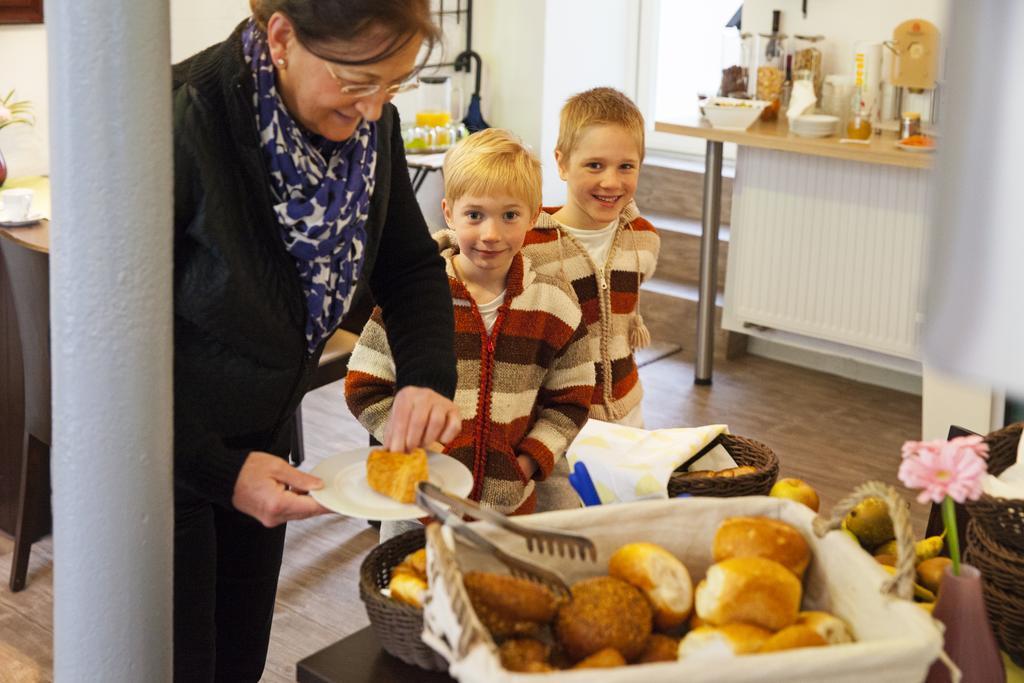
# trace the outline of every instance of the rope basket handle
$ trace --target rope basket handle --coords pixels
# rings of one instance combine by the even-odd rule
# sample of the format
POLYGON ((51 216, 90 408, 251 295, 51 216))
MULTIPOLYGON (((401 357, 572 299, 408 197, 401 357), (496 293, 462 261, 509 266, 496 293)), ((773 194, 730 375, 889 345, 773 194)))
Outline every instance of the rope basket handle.
POLYGON ((897 558, 896 573, 882 584, 881 590, 883 594, 892 595, 907 600, 912 600, 916 575, 914 539, 910 520, 909 509, 900 493, 892 486, 876 481, 871 481, 857 486, 852 493, 834 506, 829 517, 820 514, 814 519, 813 528, 816 535, 822 538, 828 531, 839 529, 843 520, 856 505, 867 498, 880 498, 885 504, 893 524, 897 546, 897 558))

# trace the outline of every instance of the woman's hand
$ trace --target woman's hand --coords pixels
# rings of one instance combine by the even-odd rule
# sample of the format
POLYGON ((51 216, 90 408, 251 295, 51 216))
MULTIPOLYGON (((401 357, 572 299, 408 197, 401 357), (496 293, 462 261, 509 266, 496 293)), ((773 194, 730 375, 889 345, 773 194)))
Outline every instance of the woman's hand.
POLYGON ((420 387, 406 386, 396 394, 392 407, 391 416, 384 433, 384 445, 390 451, 405 452, 418 447, 425 447, 436 441, 446 443, 457 435, 461 427, 461 419, 457 408, 454 403, 431 389, 420 387))
POLYGON ((330 512, 311 497, 306 495, 308 491, 323 488, 323 480, 292 467, 283 459, 268 453, 254 451, 249 453, 238 475, 231 502, 236 509, 255 518, 266 527, 271 528, 288 521, 302 519, 330 512))

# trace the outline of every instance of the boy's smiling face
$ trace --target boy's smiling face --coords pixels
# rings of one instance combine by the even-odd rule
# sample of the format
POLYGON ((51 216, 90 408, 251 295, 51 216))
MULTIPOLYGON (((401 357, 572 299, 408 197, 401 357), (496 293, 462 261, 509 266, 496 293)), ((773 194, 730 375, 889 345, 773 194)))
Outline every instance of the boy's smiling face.
POLYGON ((633 136, 622 126, 611 124, 599 124, 587 127, 582 133, 575 148, 566 156, 556 151, 560 177, 567 183, 568 197, 563 211, 564 223, 576 228, 602 228, 615 220, 635 195, 640 163, 640 151, 633 136))
POLYGON ((450 203, 444 199, 442 205, 447 225, 455 231, 461 257, 459 261, 463 276, 474 282, 490 281, 507 274, 513 258, 520 249, 539 212, 539 207, 529 208, 524 200, 508 196, 477 196, 465 195, 450 203))

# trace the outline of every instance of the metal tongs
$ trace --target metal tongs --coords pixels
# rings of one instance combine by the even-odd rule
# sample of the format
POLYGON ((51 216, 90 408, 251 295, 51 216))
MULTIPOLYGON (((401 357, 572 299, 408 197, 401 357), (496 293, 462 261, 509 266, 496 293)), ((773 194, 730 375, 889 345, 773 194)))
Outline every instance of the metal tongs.
POLYGON ((558 573, 517 558, 503 550, 462 521, 461 517, 467 515, 493 524, 524 538, 529 552, 545 553, 573 559, 597 561, 597 548, 590 539, 583 536, 552 530, 527 527, 511 521, 505 515, 482 507, 472 501, 449 494, 434 484, 424 481, 418 485, 416 504, 449 527, 455 534, 478 548, 487 552, 504 564, 514 576, 534 581, 549 588, 558 595, 570 598, 571 594, 568 584, 558 573))

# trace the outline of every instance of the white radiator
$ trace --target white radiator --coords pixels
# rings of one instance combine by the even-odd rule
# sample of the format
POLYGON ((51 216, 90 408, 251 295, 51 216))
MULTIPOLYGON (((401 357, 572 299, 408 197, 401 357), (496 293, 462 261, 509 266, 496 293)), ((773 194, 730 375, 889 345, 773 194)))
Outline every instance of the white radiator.
POLYGON ((734 188, 723 326, 740 332, 749 331, 748 323, 908 359, 918 359, 918 320, 921 303, 929 188, 926 170, 869 164, 745 147, 739 147, 734 188))

